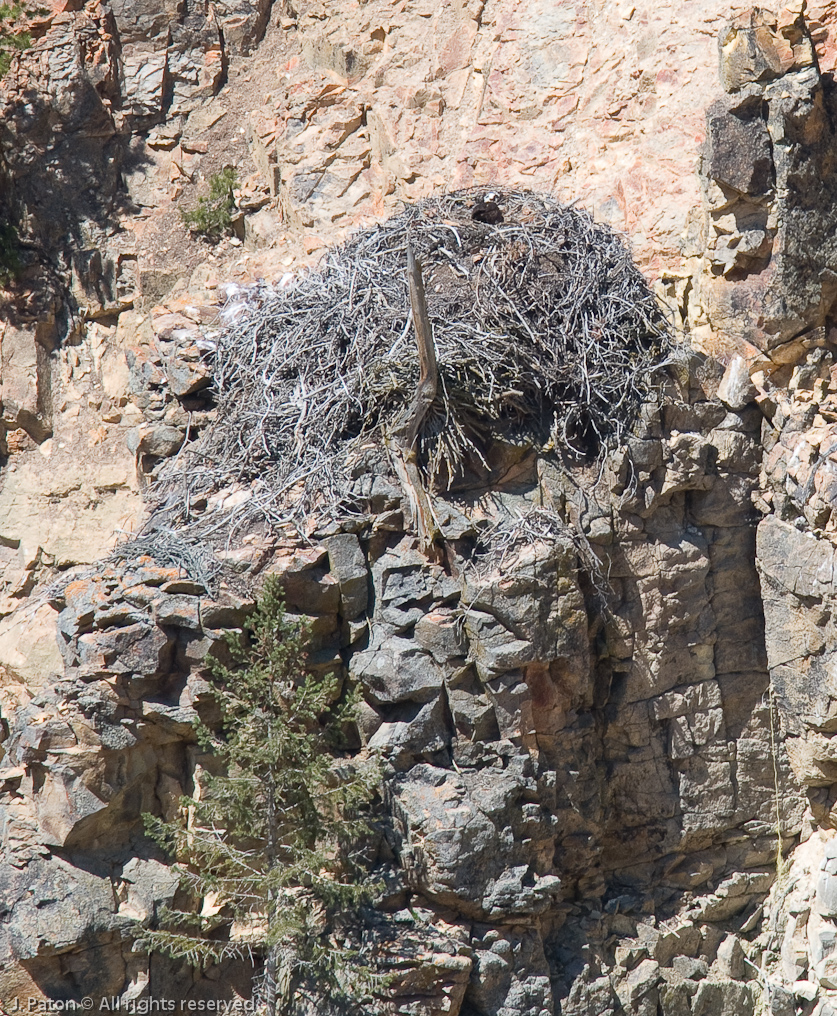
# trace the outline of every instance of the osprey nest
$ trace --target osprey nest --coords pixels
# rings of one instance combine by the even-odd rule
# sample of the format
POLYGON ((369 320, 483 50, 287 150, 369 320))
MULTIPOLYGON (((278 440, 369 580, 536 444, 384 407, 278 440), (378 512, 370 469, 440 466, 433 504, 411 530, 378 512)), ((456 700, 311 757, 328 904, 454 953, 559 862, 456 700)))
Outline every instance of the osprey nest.
POLYGON ((258 521, 304 529, 308 522, 363 511, 360 481, 372 454, 401 436, 426 374, 408 271, 408 248, 420 265, 436 377, 408 440, 415 471, 431 492, 444 492, 485 467, 485 451, 493 440, 525 444, 569 462, 595 459, 626 436, 643 401, 656 397, 671 350, 670 327, 621 236, 586 213, 539 194, 512 191, 486 204, 475 191, 463 191, 420 200, 382 224, 359 232, 285 287, 260 284, 249 289, 238 314, 218 338, 213 367, 217 413, 214 421, 161 478, 156 489, 157 513, 171 525, 225 533, 258 521))

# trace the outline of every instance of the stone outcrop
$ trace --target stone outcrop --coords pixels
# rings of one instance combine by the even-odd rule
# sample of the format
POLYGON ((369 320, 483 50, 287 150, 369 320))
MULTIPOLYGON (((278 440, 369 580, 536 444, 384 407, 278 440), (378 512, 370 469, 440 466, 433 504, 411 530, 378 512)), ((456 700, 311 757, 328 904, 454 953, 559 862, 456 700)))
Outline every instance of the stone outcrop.
POLYGON ((704 218, 698 242, 701 254, 689 299, 689 326, 697 342, 704 335, 713 351, 747 346, 766 355, 766 364, 798 362, 803 349, 822 342, 824 327, 834 301, 836 260, 831 219, 834 179, 832 168, 837 143, 831 123, 832 96, 830 76, 822 76, 801 6, 790 5, 777 17, 758 9, 732 22, 720 41, 721 75, 726 95, 708 107, 706 137, 700 158, 704 193, 704 218))
MULTIPOLYGON (((479 575, 455 558, 451 570, 429 562, 400 522, 361 540, 351 532, 329 537, 314 551, 280 553, 272 567, 284 575, 289 604, 312 619, 316 665, 343 668, 364 690, 359 739, 388 759, 391 827, 377 857, 387 888, 381 916, 398 930, 399 992, 411 995, 420 981, 429 1011, 456 1011, 460 1001, 486 1012, 589 1012, 589 970, 596 969, 613 998, 681 998, 682 937, 693 964, 684 980, 698 991, 754 999, 758 985, 723 979, 721 943, 761 903, 774 877, 777 801, 785 838, 799 833, 802 813, 783 752, 771 743, 763 621, 754 551, 756 518, 750 500, 759 478, 760 413, 752 406, 730 412, 695 384, 683 406, 650 413, 643 429, 611 463, 605 481, 613 496, 589 509, 582 522, 606 569, 615 598, 604 628, 595 590, 583 578, 574 540, 528 545, 479 575), (410 936, 430 933, 447 959, 431 966, 409 950, 410 936), (575 969, 585 940, 588 974, 575 969)), ((217 599, 179 569, 162 569, 149 559, 82 572, 53 596, 65 677, 17 709, 3 762, 8 799, 7 844, 24 872, 47 871, 57 849, 70 887, 62 905, 73 910, 75 892, 89 897, 91 853, 133 861, 142 810, 170 812, 199 764, 190 722, 210 705, 202 663, 224 629, 241 623, 248 604, 228 593, 217 599)), ((98 951, 102 979, 86 991, 124 992, 126 918, 152 915, 163 894, 142 910, 130 877, 112 870, 97 893, 117 885, 114 905, 95 909, 79 938, 98 951)), ((41 991, 57 992, 67 963, 63 945, 46 937, 36 948, 41 991)), ((16 957, 30 919, 26 905, 12 904, 5 923, 7 957, 16 957)), ((558 478, 534 467, 524 493, 502 495, 520 500, 564 495, 558 478)), ((169 984, 134 961, 133 992, 169 984)))

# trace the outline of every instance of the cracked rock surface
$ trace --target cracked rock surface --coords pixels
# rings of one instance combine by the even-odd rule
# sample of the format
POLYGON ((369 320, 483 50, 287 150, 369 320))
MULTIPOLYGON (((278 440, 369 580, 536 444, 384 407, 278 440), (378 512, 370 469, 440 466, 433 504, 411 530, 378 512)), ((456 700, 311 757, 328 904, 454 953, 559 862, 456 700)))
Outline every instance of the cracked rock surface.
MULTIPOLYGON (((0 209, 19 234, 21 274, 0 296, 0 992, 4 1004, 90 997, 228 999, 249 993, 250 969, 235 963, 205 973, 131 951, 130 922, 149 921, 177 896, 172 871, 143 834, 142 812, 171 816, 208 763, 194 737, 193 719, 214 720, 206 660, 247 616, 260 575, 280 573, 290 608, 311 622, 313 661, 362 689, 354 748, 380 751, 388 764, 380 835, 369 849, 384 889, 369 935, 381 963, 395 974, 387 1001, 393 1016, 827 1016, 837 1010, 837 624, 837 428, 835 4, 829 0, 742 11, 726 2, 595 3, 577 7, 510 0, 453 4, 194 2, 63 2, 34 20, 33 43, 0 83, 0 209), (552 190, 631 234, 637 257, 696 352, 674 366, 669 400, 645 407, 628 441, 573 485, 546 458, 517 456, 512 479, 494 484, 487 513, 554 503, 575 512, 565 538, 530 541, 476 571, 467 564, 466 525, 437 562, 420 551, 401 490, 383 475, 368 476, 369 524, 293 545, 248 532, 218 555, 227 571, 217 584, 195 562, 109 557, 116 539, 141 527, 147 485, 213 418, 211 349, 242 308, 242 287, 260 278, 284 285, 328 243, 434 188, 474 184, 552 190), (226 163, 238 170, 233 232, 212 248, 190 235, 179 218, 226 163)), ((453 534, 462 507, 438 501, 453 534)))

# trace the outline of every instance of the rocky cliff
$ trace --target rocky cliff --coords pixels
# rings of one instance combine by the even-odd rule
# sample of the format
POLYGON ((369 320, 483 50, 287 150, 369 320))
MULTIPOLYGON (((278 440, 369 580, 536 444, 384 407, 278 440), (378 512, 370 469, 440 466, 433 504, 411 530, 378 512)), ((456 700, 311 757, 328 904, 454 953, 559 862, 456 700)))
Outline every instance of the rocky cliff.
POLYGON ((387 1000, 392 1013, 504 1016, 831 1014, 837 1007, 837 709, 834 692, 837 408, 833 307, 837 292, 837 95, 834 84, 836 6, 830 1, 753 10, 724 2, 387 4, 64 0, 33 20, 34 43, 0 83, 0 209, 13 227, 19 271, 2 295, 0 391, 4 464, 0 481, 0 793, 0 1007, 99 997, 213 999, 248 995, 249 971, 242 965, 201 973, 132 951, 131 920, 148 920, 176 894, 176 880, 142 833, 142 812, 171 813, 204 764, 191 722, 210 702, 204 664, 223 630, 239 625, 266 570, 282 574, 290 606, 312 619, 317 665, 337 667, 363 690, 356 748, 381 750, 389 763, 375 863, 386 883, 373 936, 381 963, 396 973, 387 1000), (219 551, 217 574, 188 542, 120 544, 144 524, 144 493, 165 466, 213 422, 212 343, 240 311, 241 286, 281 280, 349 231, 441 188, 466 185, 549 190, 626 232, 688 348, 664 404, 649 404, 598 478, 578 471, 574 485, 543 455, 497 451, 493 504, 523 514, 548 501, 574 523, 565 536, 533 534, 476 574, 463 555, 469 522, 449 504, 444 562, 422 552, 401 486, 381 474, 368 488, 365 523, 283 541, 254 529, 219 551), (234 234, 212 247, 189 234, 179 219, 224 164, 238 168, 234 234))

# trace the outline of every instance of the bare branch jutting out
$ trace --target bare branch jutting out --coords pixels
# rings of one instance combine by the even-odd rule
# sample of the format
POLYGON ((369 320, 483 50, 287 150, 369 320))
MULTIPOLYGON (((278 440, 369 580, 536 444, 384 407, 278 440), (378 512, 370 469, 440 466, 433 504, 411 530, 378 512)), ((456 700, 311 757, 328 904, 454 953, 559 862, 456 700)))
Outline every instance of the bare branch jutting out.
POLYGON ((412 246, 407 242, 407 268, 412 319, 418 351, 420 374, 415 394, 406 412, 393 431, 393 441, 388 441, 393 457, 393 465, 407 495, 422 547, 426 549, 435 541, 439 527, 418 466, 415 446, 421 424, 437 396, 438 390, 438 368, 432 330, 427 307, 421 265, 415 258, 412 246))

